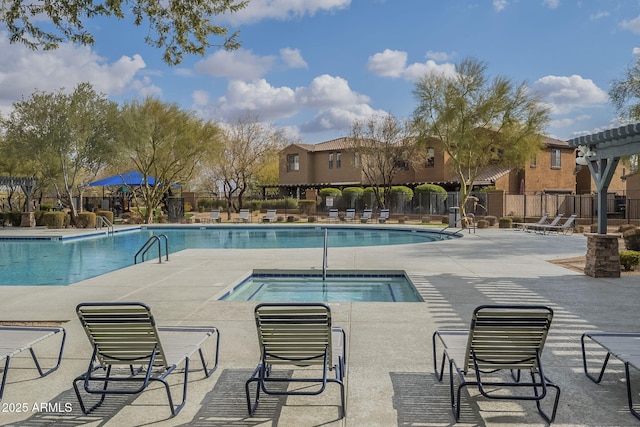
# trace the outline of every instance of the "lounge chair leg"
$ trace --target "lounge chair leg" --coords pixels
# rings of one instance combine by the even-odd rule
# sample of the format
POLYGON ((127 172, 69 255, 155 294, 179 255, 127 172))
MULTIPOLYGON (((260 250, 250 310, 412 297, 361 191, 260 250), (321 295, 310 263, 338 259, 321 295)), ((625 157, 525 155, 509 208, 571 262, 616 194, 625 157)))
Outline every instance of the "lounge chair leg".
POLYGON ((600 372, 597 377, 588 372, 587 358, 585 346, 585 338, 589 335, 583 334, 581 338, 582 355, 583 361, 583 366, 585 374, 591 380, 596 383, 600 383, 602 379, 609 360, 612 353, 608 352, 603 362, 600 372))
MULTIPOLYGON (((555 420, 556 414, 561 392, 559 387, 554 383, 547 378, 546 377, 542 378, 542 373, 538 373, 541 377, 541 382, 545 383, 546 387, 550 387, 556 390, 552 411, 550 416, 542 409, 541 404, 542 399, 536 399, 536 405, 540 415, 544 418, 547 423, 551 424, 555 420)), ((534 385, 534 395, 538 398, 538 388, 534 385)), ((536 383, 535 377, 535 373, 531 372, 532 383, 536 383)))
POLYGON ((625 368, 625 374, 627 390, 628 404, 631 414, 635 416, 636 418, 640 419, 640 413, 637 412, 633 407, 633 400, 631 388, 630 370, 630 366, 629 362, 624 362, 625 368))
POLYGON ((247 403, 248 412, 251 417, 257 408, 259 401, 260 391, 260 387, 259 378, 255 376, 262 370, 262 365, 259 365, 254 371, 249 379, 245 383, 245 391, 247 403), (256 396, 253 403, 250 394, 250 383, 256 382, 256 396))
POLYGON ((0 388, 0 401, 2 398, 6 382, 7 375, 11 357, 7 355, 5 362, 5 364, 2 378, 0 388))

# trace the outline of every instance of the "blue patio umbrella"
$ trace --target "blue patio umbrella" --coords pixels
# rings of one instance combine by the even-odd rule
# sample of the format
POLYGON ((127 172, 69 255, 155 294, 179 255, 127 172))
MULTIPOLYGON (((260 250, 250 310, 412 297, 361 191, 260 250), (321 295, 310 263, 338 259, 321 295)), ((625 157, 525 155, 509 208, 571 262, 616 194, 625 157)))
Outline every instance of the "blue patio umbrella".
POLYGON ((129 186, 138 186, 145 185, 145 182, 151 186, 155 185, 156 180, 154 177, 148 176, 146 182, 143 174, 137 171, 130 171, 121 174, 117 174, 100 180, 89 183, 88 186, 120 186, 124 185, 129 186))

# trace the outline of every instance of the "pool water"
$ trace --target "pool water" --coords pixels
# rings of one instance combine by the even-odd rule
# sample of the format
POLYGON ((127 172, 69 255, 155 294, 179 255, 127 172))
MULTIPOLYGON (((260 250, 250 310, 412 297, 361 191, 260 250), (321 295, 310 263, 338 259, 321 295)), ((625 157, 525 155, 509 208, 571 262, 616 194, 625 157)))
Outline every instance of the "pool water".
MULTIPOLYGON (((228 249, 303 248, 322 248, 325 227, 283 227, 279 226, 261 227, 235 225, 228 227, 206 226, 186 227, 141 227, 138 231, 118 232, 109 236, 102 234, 89 237, 52 240, 32 239, 0 239, 0 286, 35 286, 68 285, 133 265, 135 254, 152 235, 165 234, 168 238, 169 253, 174 253, 185 249, 198 248, 228 249)), ((426 231, 403 230, 367 227, 337 227, 328 229, 328 247, 374 246, 421 243, 450 238, 455 236, 426 231)), ((147 253, 146 260, 157 260, 158 250, 154 248, 147 253)))
POLYGON ((219 300, 236 301, 275 301, 298 302, 422 302, 423 300, 410 281, 403 272, 386 272, 364 271, 346 273, 328 271, 324 280, 320 271, 294 272, 283 273, 255 272, 223 295, 219 300))

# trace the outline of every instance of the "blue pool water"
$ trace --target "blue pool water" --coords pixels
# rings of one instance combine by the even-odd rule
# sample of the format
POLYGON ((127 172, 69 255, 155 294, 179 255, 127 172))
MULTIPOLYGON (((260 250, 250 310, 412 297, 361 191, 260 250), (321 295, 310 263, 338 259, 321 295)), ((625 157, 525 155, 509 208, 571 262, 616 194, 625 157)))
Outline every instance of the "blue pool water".
MULTIPOLYGON (((168 237, 170 253, 191 248, 319 248, 323 245, 325 227, 245 227, 237 225, 229 227, 143 227, 139 230, 91 237, 56 240, 10 239, 0 239, 0 286, 29 285, 33 286, 66 285, 133 265, 135 254, 152 235, 164 234, 168 237)), ((329 247, 371 246, 421 243, 453 237, 451 235, 419 230, 399 230, 363 227, 335 227, 328 230, 329 247)), ((147 255, 146 260, 157 259, 157 249, 153 248, 147 255)))
POLYGON ((326 302, 422 302, 423 300, 405 274, 381 273, 375 273, 370 271, 355 273, 334 273, 329 271, 324 281, 320 272, 313 272, 278 274, 254 273, 221 297, 220 300, 235 301, 247 301, 326 302))

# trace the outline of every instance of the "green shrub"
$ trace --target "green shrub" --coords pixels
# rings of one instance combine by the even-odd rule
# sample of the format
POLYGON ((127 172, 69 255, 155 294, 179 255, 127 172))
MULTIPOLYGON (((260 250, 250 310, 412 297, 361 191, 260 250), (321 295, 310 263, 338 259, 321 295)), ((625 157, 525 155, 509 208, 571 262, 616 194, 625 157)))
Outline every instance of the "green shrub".
POLYGON ((96 214, 92 212, 79 212, 75 224, 77 228, 96 228, 96 214))
POLYGON ((632 250, 627 250, 625 251, 620 251, 619 255, 620 257, 620 263, 623 267, 625 271, 629 271, 634 270, 636 266, 640 265, 640 252, 632 250))
POLYGON ((512 220, 512 223, 521 223, 525 222, 524 218, 519 216, 510 216, 512 217, 508 217, 512 220))
POLYGON ((414 192, 409 187, 403 186, 392 186, 391 189, 391 194, 398 195, 402 194, 405 198, 405 201, 409 201, 413 199, 414 192))
POLYGON ((340 189, 336 188, 326 187, 328 188, 324 188, 320 189, 319 194, 322 198, 325 198, 329 196, 335 197, 339 197, 343 194, 342 193, 340 189))
POLYGON ((41 211, 49 211, 53 209, 53 204, 43 203, 41 203, 39 209, 41 211))
POLYGON ((311 223, 312 222, 316 222, 317 218, 314 216, 309 216, 307 220, 311 223))
POLYGON ((272 209, 282 210, 287 209, 298 209, 299 203, 297 199, 293 198, 283 198, 285 199, 280 199, 264 200, 260 201, 259 207, 253 210, 272 209))
POLYGON ((422 184, 415 187, 414 192, 415 194, 438 193, 442 194, 443 195, 443 199, 441 200, 446 200, 447 195, 447 191, 442 187, 438 185, 432 184, 422 184))
POLYGON ((358 198, 363 196, 364 190, 362 187, 347 187, 342 190, 342 196, 346 198, 358 198))
POLYGON ((484 221, 485 219, 487 221, 489 226, 493 226, 498 222, 497 217, 489 215, 488 215, 484 217, 484 221))
POLYGON ((483 220, 478 220, 476 224, 476 227, 480 229, 488 228, 489 226, 489 221, 485 220, 487 219, 481 219, 483 220))
POLYGON ((141 224, 143 221, 143 217, 139 212, 133 211, 129 211, 131 212, 127 212, 123 213, 122 217, 123 219, 123 223, 128 224, 141 224))
POLYGON ((96 212, 96 216, 100 216, 105 217, 112 225, 114 221, 114 213, 111 211, 103 210, 99 210, 96 212))
POLYGON ((508 217, 503 217, 499 219, 499 228, 512 228, 513 221, 512 218, 508 217))
POLYGON ((316 201, 314 200, 310 200, 304 199, 306 200, 299 200, 298 203, 300 209, 302 214, 307 215, 314 215, 316 212, 316 201))
POLYGON ((42 222, 45 227, 52 229, 60 229, 64 228, 67 220, 67 214, 63 212, 57 211, 51 211, 45 212, 42 216, 42 222))
POLYGON ((636 228, 634 229, 628 230, 623 233, 623 237, 625 244, 627 250, 634 251, 640 251, 640 229, 636 228))
POLYGON ((635 225, 631 224, 623 224, 619 226, 618 231, 619 232, 623 233, 629 230, 631 230, 637 228, 635 225))
POLYGON ((11 212, 7 212, 3 213, 5 214, 4 220, 5 218, 5 223, 12 226, 20 226, 22 221, 22 212, 18 211, 9 211, 11 212))

